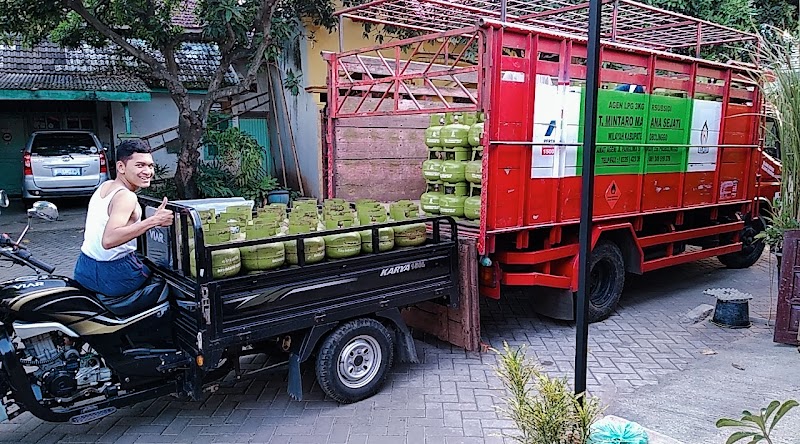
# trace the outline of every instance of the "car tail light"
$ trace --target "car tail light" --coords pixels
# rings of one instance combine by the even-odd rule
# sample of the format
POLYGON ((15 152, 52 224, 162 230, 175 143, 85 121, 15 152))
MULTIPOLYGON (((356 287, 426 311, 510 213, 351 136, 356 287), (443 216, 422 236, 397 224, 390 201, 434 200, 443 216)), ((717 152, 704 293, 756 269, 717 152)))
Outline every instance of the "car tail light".
POLYGON ((108 172, 106 158, 105 154, 102 152, 100 152, 99 155, 100 168, 100 172, 101 174, 106 173, 108 172))
POLYGON ((31 158, 31 154, 29 153, 25 153, 23 157, 24 173, 25 176, 32 176, 33 174, 32 169, 31 158))

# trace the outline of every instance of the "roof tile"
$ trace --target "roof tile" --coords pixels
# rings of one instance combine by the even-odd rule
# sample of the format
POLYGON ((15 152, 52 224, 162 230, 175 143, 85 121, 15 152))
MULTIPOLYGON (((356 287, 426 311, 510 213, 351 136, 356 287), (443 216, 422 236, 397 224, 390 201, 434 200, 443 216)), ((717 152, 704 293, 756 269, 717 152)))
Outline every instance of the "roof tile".
MULTIPOLYGON (((95 49, 87 44, 74 49, 62 48, 52 42, 46 42, 29 49, 20 45, 0 45, 0 89, 64 89, 126 91, 140 91, 148 85, 152 87, 164 87, 161 83, 149 75, 147 67, 114 45, 95 49)), ((219 63, 219 53, 215 44, 190 42, 184 44, 176 54, 181 80, 189 89, 202 89, 208 86, 219 63)), ((226 76, 226 83, 231 84, 239 80, 232 69, 226 76)), ((160 53, 149 50, 157 59, 164 60, 160 53)), ((142 41, 133 42, 141 48, 146 47, 142 41)))

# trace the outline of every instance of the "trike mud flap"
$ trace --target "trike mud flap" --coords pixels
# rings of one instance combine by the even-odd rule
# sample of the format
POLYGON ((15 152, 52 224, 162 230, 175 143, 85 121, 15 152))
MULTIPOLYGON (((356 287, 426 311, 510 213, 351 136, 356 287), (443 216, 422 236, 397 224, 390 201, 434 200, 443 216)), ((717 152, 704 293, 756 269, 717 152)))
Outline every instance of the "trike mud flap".
POLYGON ((542 287, 535 287, 532 291, 533 309, 539 314, 553 319, 571 321, 575 320, 575 297, 573 292, 568 289, 558 289, 542 287))

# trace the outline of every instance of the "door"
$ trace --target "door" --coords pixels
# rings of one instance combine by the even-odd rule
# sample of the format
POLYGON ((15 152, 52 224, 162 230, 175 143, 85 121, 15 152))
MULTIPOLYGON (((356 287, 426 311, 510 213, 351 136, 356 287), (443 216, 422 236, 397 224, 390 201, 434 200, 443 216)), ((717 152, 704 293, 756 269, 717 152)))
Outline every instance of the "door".
POLYGON ((800 230, 792 230, 785 233, 783 248, 783 255, 780 273, 777 318, 774 336, 775 342, 793 345, 800 345, 800 340, 798 336, 798 332, 800 325, 800 230))
POLYGON ((267 128, 267 121, 263 118, 239 118, 239 126, 240 130, 254 137, 258 143, 264 150, 264 167, 267 174, 274 175, 274 171, 272 158, 270 150, 269 138, 267 128))
POLYGON ((27 135, 25 129, 23 117, 11 116, 0 116, 0 189, 4 189, 8 193, 12 195, 21 195, 22 175, 22 151, 27 141, 27 135))

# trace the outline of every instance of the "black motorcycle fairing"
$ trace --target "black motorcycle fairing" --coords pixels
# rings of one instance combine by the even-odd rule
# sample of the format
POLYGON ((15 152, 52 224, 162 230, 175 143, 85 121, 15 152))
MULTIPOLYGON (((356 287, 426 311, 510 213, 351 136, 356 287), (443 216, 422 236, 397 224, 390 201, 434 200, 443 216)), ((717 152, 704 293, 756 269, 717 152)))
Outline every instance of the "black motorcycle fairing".
POLYGON ((174 349, 172 318, 166 290, 162 287, 160 292, 152 293, 159 302, 148 300, 147 304, 157 303, 129 316, 117 316, 101 303, 96 295, 88 292, 72 279, 57 276, 19 278, 0 284, 0 317, 10 323, 14 321, 35 322, 57 322, 76 333, 106 360, 107 364, 120 378, 121 383, 132 386, 147 384, 151 378, 164 377, 157 369, 158 356, 138 357, 125 356, 125 350, 141 348, 174 349))
POLYGON ((107 312, 106 308, 92 295, 83 290, 74 280, 68 278, 56 276, 27 276, 0 283, 0 311, 6 312, 12 319, 33 322, 56 321, 67 325, 102 314, 107 312))

